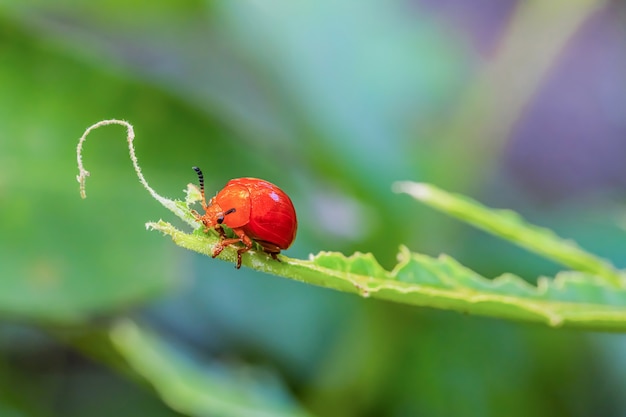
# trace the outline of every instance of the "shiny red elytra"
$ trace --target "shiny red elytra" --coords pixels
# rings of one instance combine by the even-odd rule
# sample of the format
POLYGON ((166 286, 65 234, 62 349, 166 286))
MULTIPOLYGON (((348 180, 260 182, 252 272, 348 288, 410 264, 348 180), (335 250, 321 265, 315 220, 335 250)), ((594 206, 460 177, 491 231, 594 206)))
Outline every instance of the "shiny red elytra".
POLYGON ((297 229, 297 220, 294 207, 290 199, 285 192, 272 183, 257 178, 239 178, 230 180, 223 189, 216 194, 207 204, 204 191, 204 180, 202 172, 198 167, 193 167, 198 176, 202 198, 203 215, 193 212, 197 219, 205 225, 205 231, 214 229, 220 234, 220 240, 214 249, 212 256, 216 257, 228 246, 241 242, 244 246, 237 249, 237 261, 236 268, 240 268, 242 260, 242 253, 246 252, 252 248, 253 241, 258 243, 273 259, 278 260, 277 256, 281 250, 287 249, 294 241, 297 229), (233 238, 227 238, 222 225, 229 227, 237 237, 233 238))

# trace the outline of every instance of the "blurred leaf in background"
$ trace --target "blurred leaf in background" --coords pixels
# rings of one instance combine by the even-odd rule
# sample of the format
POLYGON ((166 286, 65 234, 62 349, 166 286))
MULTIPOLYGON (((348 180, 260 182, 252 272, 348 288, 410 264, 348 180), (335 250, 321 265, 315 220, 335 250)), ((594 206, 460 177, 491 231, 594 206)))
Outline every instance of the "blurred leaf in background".
POLYGON ((108 326, 109 317, 140 315, 166 340, 184 345, 208 362, 227 365, 234 359, 270 373, 301 408, 323 416, 412 415, 623 415, 624 337, 542 329, 364 300, 246 271, 185 253, 157 234, 144 231, 144 222, 166 216, 135 180, 120 127, 95 131, 85 146, 84 162, 91 175, 87 201, 79 199, 74 150, 78 137, 94 121, 116 117, 134 124, 138 157, 152 186, 166 196, 181 198, 186 184, 195 180, 191 165, 204 168, 209 194, 234 177, 253 176, 269 179, 290 193, 300 217, 299 236, 288 255, 301 258, 319 250, 372 251, 385 267, 392 266, 399 243, 429 254, 446 252, 488 277, 511 271, 534 281, 539 274, 552 275, 558 268, 390 193, 393 180, 425 180, 485 201, 491 206, 512 208, 624 267, 624 233, 615 226, 623 215, 626 100, 626 12, 623 2, 595 1, 550 2, 446 1, 189 2, 164 1, 55 2, 0 0, 0 373, 0 415, 66 416, 101 415, 178 415, 130 369, 113 373, 116 348, 98 338, 62 337, 67 329, 80 335, 108 326))

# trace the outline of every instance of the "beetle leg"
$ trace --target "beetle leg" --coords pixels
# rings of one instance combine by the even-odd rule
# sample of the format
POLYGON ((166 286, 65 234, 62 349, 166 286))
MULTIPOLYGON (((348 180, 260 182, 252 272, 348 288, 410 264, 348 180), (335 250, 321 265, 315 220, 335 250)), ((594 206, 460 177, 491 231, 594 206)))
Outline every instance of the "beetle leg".
POLYGON ((243 234, 242 238, 242 242, 243 242, 245 246, 243 248, 239 248, 237 252, 237 257, 238 255, 236 268, 238 269, 241 267, 242 259, 242 253, 249 251, 252 247, 252 242, 250 238, 247 235, 243 234))
MULTIPOLYGON (((202 216, 195 210, 191 210, 191 214, 195 217, 195 219, 204 225, 204 223, 202 219, 202 216)), ((208 229, 205 224, 203 231, 205 233, 206 233, 210 230, 208 229)))
POLYGON ((277 257, 278 253, 276 252, 272 252, 266 251, 266 253, 270 255, 271 258, 279 262, 281 262, 279 258, 277 257))
POLYGON ((240 238, 228 239, 222 226, 218 225, 213 229, 217 231, 220 236, 220 240, 214 249, 212 256, 214 258, 218 256, 222 252, 224 248, 232 244, 240 241, 240 238))
POLYGON ((217 257, 226 247, 232 245, 232 244, 240 242, 240 238, 233 238, 231 239, 221 239, 215 246, 212 255, 213 258, 217 257))
POLYGON ((239 237, 227 239, 222 228, 220 226, 221 232, 221 239, 215 247, 212 256, 214 258, 220 254, 223 250, 225 248, 236 243, 241 242, 244 244, 244 247, 237 249, 237 260, 236 267, 238 270, 241 266, 242 260, 242 253, 246 252, 252 248, 252 240, 247 236, 243 230, 239 229, 233 229, 233 232, 239 237))
POLYGON ((279 258, 277 256, 280 252, 281 251, 280 247, 272 243, 264 241, 257 241, 263 248, 264 252, 268 254, 271 258, 279 262, 281 262, 279 258))
POLYGON ((218 233, 223 241, 224 240, 226 239, 226 235, 224 230, 222 226, 221 225, 217 225, 215 228, 215 229, 218 233))

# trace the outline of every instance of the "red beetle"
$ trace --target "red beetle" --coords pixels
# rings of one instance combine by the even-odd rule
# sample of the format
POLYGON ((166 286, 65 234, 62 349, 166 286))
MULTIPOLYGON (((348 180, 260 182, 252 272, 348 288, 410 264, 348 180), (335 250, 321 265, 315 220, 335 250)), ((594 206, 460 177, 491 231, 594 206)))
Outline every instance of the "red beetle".
POLYGON ((198 167, 193 167, 198 176, 202 198, 202 207, 205 211, 204 215, 193 212, 197 219, 205 225, 205 232, 213 228, 218 232, 221 238, 214 250, 212 256, 217 257, 224 248, 241 241, 244 246, 237 250, 237 261, 236 268, 240 268, 242 260, 242 254, 252 248, 254 240, 274 259, 278 261, 277 254, 291 245, 295 238, 297 227, 297 220, 294 207, 289 197, 282 190, 272 183, 257 178, 239 178, 230 180, 223 189, 216 194, 207 205, 204 190, 204 180, 202 172, 198 167), (229 239, 225 234, 222 224, 228 226, 237 237, 229 239))

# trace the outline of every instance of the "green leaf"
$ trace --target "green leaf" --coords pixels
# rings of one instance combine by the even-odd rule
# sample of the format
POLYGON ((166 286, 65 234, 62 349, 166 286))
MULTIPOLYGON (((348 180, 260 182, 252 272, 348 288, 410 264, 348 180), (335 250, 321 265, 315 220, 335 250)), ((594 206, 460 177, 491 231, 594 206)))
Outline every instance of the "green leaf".
POLYGON ((137 107, 138 91, 124 81, 78 65, 75 58, 63 58, 54 48, 39 44, 8 20, 0 9, 0 37, 4 65, 0 65, 0 85, 4 86, 0 99, 0 248, 0 318, 23 322, 65 324, 82 322, 95 315, 111 314, 144 303, 175 288, 180 281, 177 271, 180 260, 163 242, 143 230, 146 209, 155 207, 133 180, 128 164, 115 164, 123 158, 123 148, 116 142, 122 140, 120 128, 101 132, 85 151, 91 167, 107 167, 103 175, 98 175, 97 190, 89 201, 83 202, 77 196, 78 184, 73 180, 75 157, 69 150, 87 120, 104 113, 130 113, 129 108, 137 107), (42 61, 54 82, 37 82, 42 61), (86 101, 93 101, 89 106, 77 105, 86 101), (134 99, 119 100, 123 95, 134 99), (124 210, 119 210, 121 202, 126 205, 124 210), (86 94, 98 100, 86 99, 86 94))
MULTIPOLYGON (((614 330, 626 331, 626 290, 607 285, 600 277, 582 272, 562 272, 553 279, 542 277, 536 287, 512 274, 505 274, 491 281, 445 255, 435 258, 409 252, 407 248, 402 247, 399 256, 399 264, 391 271, 386 271, 378 263, 372 254, 357 253, 349 257, 333 252, 323 252, 306 261, 280 257, 281 263, 274 262, 261 251, 249 251, 243 258, 243 265, 264 272, 336 290, 353 293, 366 297, 382 299, 411 305, 457 311, 463 313, 534 322, 541 322, 555 327, 570 326, 591 329, 614 330)), ((177 245, 210 256, 214 245, 219 241, 216 235, 205 236, 200 233, 186 234, 166 222, 161 221, 156 223, 148 223, 149 227, 169 235, 177 245)), ((232 262, 236 261, 236 249, 226 248, 219 257, 232 262)))
MULTIPOLYGON (((584 251, 571 242, 564 241, 548 230, 526 224, 514 213, 490 210, 469 199, 447 193, 429 185, 408 183, 401 183, 395 188, 417 195, 430 204, 494 233, 580 270, 559 273, 554 279, 540 278, 536 288, 517 276, 508 273, 491 281, 445 255, 435 258, 410 252, 403 246, 398 256, 398 263, 392 271, 386 271, 371 254, 356 253, 349 257, 334 252, 323 252, 306 261, 280 257, 281 262, 276 262, 261 251, 251 250, 244 255, 242 265, 264 272, 316 285, 370 297, 418 306, 437 308, 487 316, 545 323, 551 326, 572 326, 590 329, 626 330, 626 290, 621 284, 623 280, 622 273, 606 262, 584 251)), ((220 238, 215 231, 205 234, 189 208, 200 197, 194 186, 188 186, 186 201, 171 201, 157 194, 144 179, 134 154, 132 126, 125 122, 113 120, 102 122, 87 130, 81 139, 78 146, 79 180, 82 188, 87 174, 81 164, 80 147, 86 136, 94 127, 111 124, 121 124, 127 127, 131 158, 140 181, 154 198, 195 229, 194 233, 186 233, 163 221, 146 223, 147 227, 168 234, 177 245, 211 257, 220 238)), ((236 248, 228 247, 219 256, 223 259, 236 262, 236 248)))
POLYGON ((611 263, 581 249, 575 242, 558 237, 553 231, 532 225, 524 221, 520 215, 510 210, 496 210, 490 209, 467 197, 447 192, 430 184, 410 182, 399 182, 393 185, 397 192, 407 193, 419 201, 488 232, 511 241, 518 245, 573 269, 597 275, 612 285, 623 287, 626 283, 624 274, 616 269, 611 263))
POLYGON ((303 417, 311 415, 301 409, 286 392, 284 386, 271 374, 240 365, 213 364, 209 366, 179 351, 156 336, 143 329, 133 322, 126 320, 115 325, 110 333, 113 343, 133 369, 151 383, 164 401, 175 410, 192 416, 221 417, 303 417))

